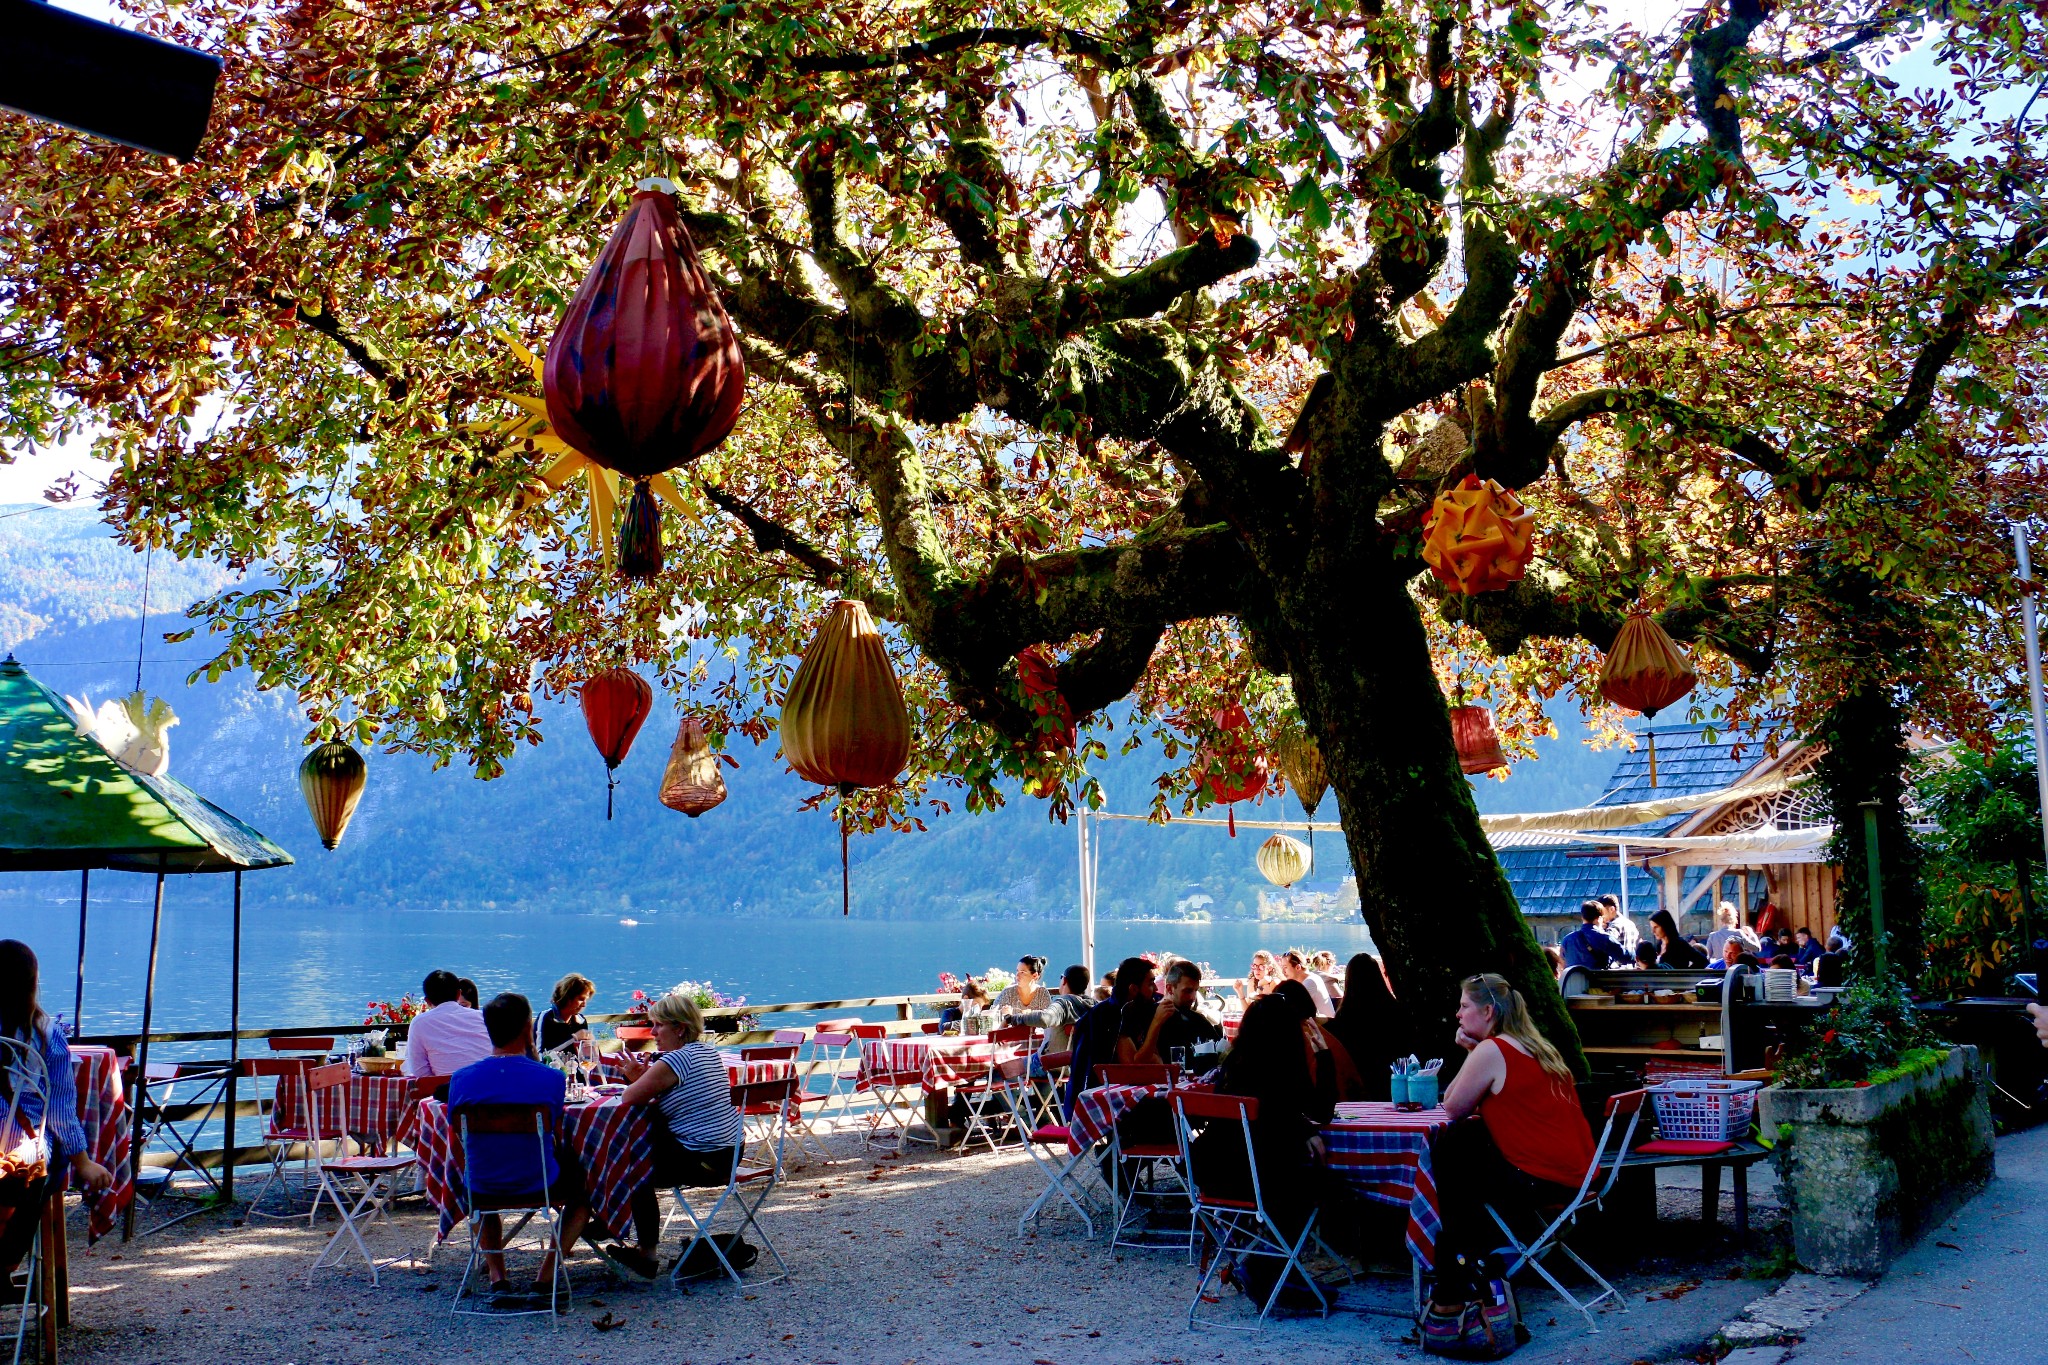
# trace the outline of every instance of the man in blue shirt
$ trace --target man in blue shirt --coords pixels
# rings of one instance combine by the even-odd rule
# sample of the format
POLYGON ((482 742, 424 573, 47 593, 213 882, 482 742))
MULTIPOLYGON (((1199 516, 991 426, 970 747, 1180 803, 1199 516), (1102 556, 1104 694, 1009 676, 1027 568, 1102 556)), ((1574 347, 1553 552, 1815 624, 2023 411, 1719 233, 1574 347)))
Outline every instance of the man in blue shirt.
MULTIPOLYGON (((524 996, 505 992, 485 1004, 481 1012, 493 1046, 493 1055, 457 1070, 450 1080, 448 1102, 452 1110, 467 1104, 519 1104, 544 1106, 552 1113, 554 1133, 562 1132, 566 1076, 532 1058, 532 1009, 524 996)), ((540 1196, 544 1164, 549 1202, 562 1209, 560 1232, 563 1247, 574 1246, 589 1217, 584 1175, 573 1154, 550 1142, 543 1148, 535 1136, 480 1133, 468 1140, 466 1155, 470 1188, 485 1201, 540 1196)), ((489 1250, 484 1258, 495 1298, 517 1298, 520 1293, 507 1282, 502 1254, 489 1250)), ((528 1295, 546 1295, 553 1280, 554 1252, 546 1253, 528 1295)), ((498 1217, 487 1214, 479 1231, 485 1248, 495 1248, 502 1240, 498 1217)))
POLYGON ((1598 926, 1604 912, 1602 904, 1596 900, 1586 900, 1581 907, 1582 925, 1563 937, 1559 948, 1567 968, 1574 966, 1596 969, 1612 966, 1621 967, 1632 965, 1633 958, 1598 926))

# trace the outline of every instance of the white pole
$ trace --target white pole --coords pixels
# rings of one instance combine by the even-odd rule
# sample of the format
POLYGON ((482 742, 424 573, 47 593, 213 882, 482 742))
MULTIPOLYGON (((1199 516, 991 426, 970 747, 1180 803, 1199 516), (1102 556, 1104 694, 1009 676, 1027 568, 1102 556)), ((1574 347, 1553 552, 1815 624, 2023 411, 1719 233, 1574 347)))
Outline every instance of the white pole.
POLYGON ((1077 816, 1082 949, 1082 960, 1088 970, 1091 983, 1094 979, 1095 895, 1088 813, 1084 808, 1077 816))
POLYGON ((2038 784, 2042 805, 2044 851, 2048 851, 2048 723, 2044 723, 2044 702, 2037 611, 2033 588, 2028 541, 2028 523, 2021 521, 2013 525, 2020 581, 2023 592, 2022 602, 2024 645, 2038 784))
POLYGON ((1617 843, 1617 857, 1620 874, 1620 913, 1626 918, 1629 914, 1628 859, 1627 845, 1617 843))

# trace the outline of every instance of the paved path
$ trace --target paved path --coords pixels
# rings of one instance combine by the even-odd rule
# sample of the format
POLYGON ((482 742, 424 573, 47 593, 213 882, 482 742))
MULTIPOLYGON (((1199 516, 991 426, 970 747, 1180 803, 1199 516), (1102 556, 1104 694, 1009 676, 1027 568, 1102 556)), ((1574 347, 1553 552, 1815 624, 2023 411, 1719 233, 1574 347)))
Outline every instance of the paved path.
POLYGON ((2048 1360, 2048 1126, 1999 1140, 1996 1180, 1964 1209, 1928 1232, 1869 1292, 1826 1316, 1789 1355, 1790 1365, 1822 1365, 1834 1361, 1935 1365, 1964 1361, 1979 1365, 2037 1365, 2048 1360))

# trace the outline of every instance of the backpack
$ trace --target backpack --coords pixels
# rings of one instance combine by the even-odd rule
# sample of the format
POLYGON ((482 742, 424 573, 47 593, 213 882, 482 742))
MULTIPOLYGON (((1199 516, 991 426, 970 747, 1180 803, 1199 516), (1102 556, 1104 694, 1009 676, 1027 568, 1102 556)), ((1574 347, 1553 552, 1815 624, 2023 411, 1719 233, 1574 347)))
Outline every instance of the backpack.
POLYGON ((735 1233, 722 1232, 712 1234, 709 1240, 699 1238, 693 1242, 675 1273, 680 1282, 712 1278, 723 1275, 726 1271, 708 1241, 715 1241, 735 1271, 744 1271, 758 1260, 758 1249, 735 1233))

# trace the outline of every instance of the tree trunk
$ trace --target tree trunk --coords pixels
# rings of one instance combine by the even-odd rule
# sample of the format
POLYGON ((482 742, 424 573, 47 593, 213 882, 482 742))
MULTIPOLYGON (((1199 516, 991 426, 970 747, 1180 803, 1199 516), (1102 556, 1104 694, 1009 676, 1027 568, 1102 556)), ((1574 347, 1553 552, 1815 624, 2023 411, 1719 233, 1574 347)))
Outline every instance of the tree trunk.
POLYGON ((1318 593, 1310 600, 1283 606, 1296 699, 1321 750, 1353 861, 1364 918, 1384 956, 1392 982, 1428 1052, 1451 1059, 1460 982, 1477 972, 1499 973, 1523 994, 1536 1025, 1582 1076, 1586 1069, 1576 1033, 1550 970, 1479 821, 1470 783, 1459 767, 1444 696, 1437 682, 1417 604, 1402 584, 1376 577, 1347 591, 1318 593))

